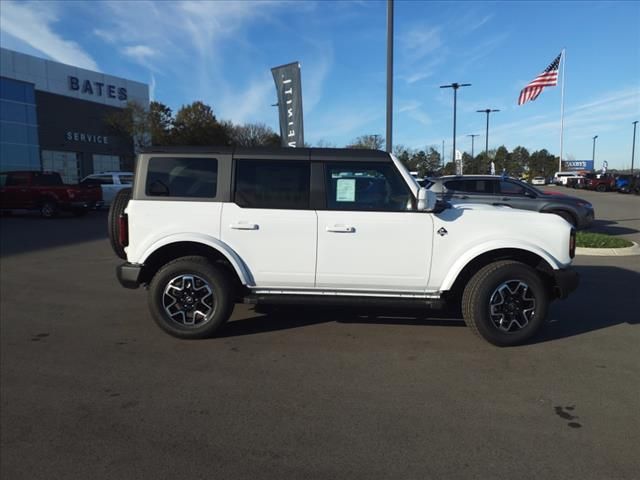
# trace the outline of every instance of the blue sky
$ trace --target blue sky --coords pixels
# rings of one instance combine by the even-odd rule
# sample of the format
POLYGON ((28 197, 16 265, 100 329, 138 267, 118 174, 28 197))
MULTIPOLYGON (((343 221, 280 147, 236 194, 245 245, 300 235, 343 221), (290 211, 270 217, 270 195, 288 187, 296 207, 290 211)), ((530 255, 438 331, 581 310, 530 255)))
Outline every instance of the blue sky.
MULTIPOLYGON (((312 144, 323 142, 342 147, 360 134, 385 134, 386 1, 250 2, 17 2, 3 0, 0 10, 0 41, 3 47, 148 83, 154 98, 176 109, 197 99, 210 104, 219 118, 242 122, 264 122, 276 130, 275 89, 269 68, 296 60, 302 64, 305 140, 312 144)), ((630 166, 633 120, 640 120, 640 2, 395 2, 394 143, 416 148, 438 147, 444 139, 449 159, 452 133, 452 92, 437 87, 453 82, 473 83, 458 92, 458 149, 471 151, 470 133, 476 134, 476 153, 484 146, 485 118, 477 109, 494 108, 502 110, 491 117, 489 148, 505 144, 510 150, 518 145, 559 153, 560 87, 546 89, 536 101, 517 107, 517 97, 522 87, 544 69, 564 47, 567 51, 565 103, 565 158, 591 159, 593 134, 597 136, 596 168, 606 159, 611 169, 630 166)))

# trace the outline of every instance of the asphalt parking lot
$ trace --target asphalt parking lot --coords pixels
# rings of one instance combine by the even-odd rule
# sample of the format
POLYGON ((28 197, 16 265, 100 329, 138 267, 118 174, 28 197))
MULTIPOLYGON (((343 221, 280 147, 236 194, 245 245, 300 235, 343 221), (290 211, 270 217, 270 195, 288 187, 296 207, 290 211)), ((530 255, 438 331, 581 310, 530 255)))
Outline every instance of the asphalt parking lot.
MULTIPOLYGON (((258 315, 241 305, 219 338, 200 341, 179 341, 159 331, 147 313, 145 290, 122 290, 113 273, 118 262, 106 239, 106 215, 97 211, 84 218, 61 218, 50 222, 31 216, 0 218, 0 400, 0 477, 7 479, 89 478, 154 479, 162 478, 357 479, 497 478, 638 479, 640 466, 640 257, 577 257, 575 264, 583 283, 570 299, 553 305, 546 331, 527 346, 499 350, 472 335, 460 320, 428 314, 374 318, 353 313, 301 310, 269 316, 258 315)), ((561 190, 594 202, 598 221, 593 228, 640 241, 640 197, 561 190)))

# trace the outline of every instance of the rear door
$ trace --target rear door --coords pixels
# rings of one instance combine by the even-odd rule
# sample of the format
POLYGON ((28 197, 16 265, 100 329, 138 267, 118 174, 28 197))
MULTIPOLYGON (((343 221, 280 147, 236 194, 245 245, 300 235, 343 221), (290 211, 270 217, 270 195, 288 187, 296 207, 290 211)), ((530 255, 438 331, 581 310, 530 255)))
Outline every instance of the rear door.
POLYGON ((356 163, 324 161, 324 190, 326 201, 323 209, 318 211, 318 250, 316 286, 324 289, 402 292, 425 292, 431 260, 433 225, 432 214, 415 211, 413 195, 392 162, 360 161, 356 163))
POLYGON ((307 153, 293 151, 286 155, 246 155, 234 158, 233 193, 232 201, 223 205, 221 228, 222 240, 238 253, 249 269, 257 287, 269 287, 308 288, 314 286, 315 278, 317 235, 317 215, 310 205, 310 164, 307 153))

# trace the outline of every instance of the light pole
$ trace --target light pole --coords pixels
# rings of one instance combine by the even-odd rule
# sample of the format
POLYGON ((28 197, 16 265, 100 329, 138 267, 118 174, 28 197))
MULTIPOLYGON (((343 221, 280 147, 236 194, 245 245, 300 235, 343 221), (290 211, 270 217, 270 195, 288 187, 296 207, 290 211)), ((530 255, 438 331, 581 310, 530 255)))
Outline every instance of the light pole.
POLYGON ((633 121, 635 122, 632 122, 634 126, 633 134, 632 151, 631 170, 631 174, 633 177, 634 169, 634 163, 635 149, 636 129, 638 121, 633 121))
POLYGON ((596 169, 595 160, 595 153, 596 139, 598 138, 598 134, 593 137, 593 144, 592 159, 594 167, 593 166, 594 170, 596 169))
POLYGON ((456 121, 457 99, 457 89, 461 87, 471 86, 471 84, 466 84, 452 83, 452 84, 440 86, 440 88, 452 88, 454 92, 454 98, 453 121, 453 150, 452 161, 456 162, 455 161, 456 149, 456 121))
POLYGON ((477 134, 468 134, 467 136, 472 138, 472 145, 471 154, 472 160, 474 157, 474 141, 475 137, 480 136, 477 134))
POLYGON ((490 113, 497 112, 501 111, 498 109, 491 109, 487 108, 489 109, 477 110, 478 113, 485 113, 486 115, 486 133, 485 154, 485 160, 488 160, 488 147, 489 125, 489 117, 490 113))
POLYGON ((392 0, 387 0, 387 87, 386 110, 386 151, 390 153, 392 152, 392 130, 393 108, 393 15, 394 5, 392 0))

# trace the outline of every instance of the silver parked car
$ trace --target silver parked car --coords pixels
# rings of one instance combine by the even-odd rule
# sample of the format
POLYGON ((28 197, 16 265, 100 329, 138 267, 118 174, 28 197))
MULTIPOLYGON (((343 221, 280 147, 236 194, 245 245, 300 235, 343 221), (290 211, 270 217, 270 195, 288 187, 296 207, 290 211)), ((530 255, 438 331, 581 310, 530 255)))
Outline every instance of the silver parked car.
POLYGON ((102 172, 92 174, 84 178, 80 183, 84 185, 91 184, 96 185, 100 185, 102 192, 102 198, 105 206, 110 205, 119 191, 125 188, 130 188, 133 182, 134 174, 133 172, 102 172))

